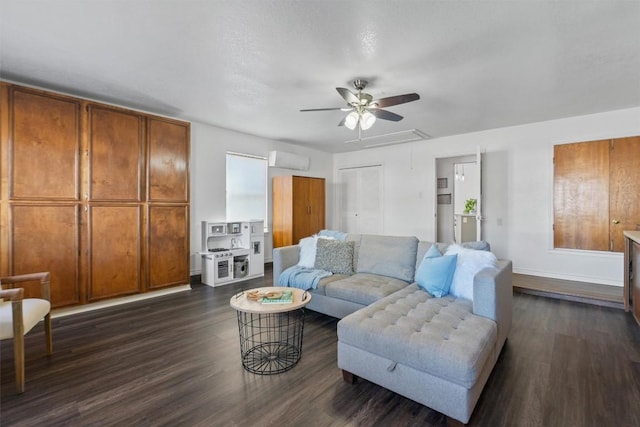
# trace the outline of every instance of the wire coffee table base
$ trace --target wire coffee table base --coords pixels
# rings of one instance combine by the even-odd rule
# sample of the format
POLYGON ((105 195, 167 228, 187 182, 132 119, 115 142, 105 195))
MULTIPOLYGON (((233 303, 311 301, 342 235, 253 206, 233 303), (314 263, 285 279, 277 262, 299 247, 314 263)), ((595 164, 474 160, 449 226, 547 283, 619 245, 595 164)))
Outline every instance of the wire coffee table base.
POLYGON ((294 367, 301 358, 304 323, 304 308, 280 313, 256 313, 237 311, 240 342, 240 348, 243 367, 248 371, 256 374, 267 375, 282 373, 294 367))

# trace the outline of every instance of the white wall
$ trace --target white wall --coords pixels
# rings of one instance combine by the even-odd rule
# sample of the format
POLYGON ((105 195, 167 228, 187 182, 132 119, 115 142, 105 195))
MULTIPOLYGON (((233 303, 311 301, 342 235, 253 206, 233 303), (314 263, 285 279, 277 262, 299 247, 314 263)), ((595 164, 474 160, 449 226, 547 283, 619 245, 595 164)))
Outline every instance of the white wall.
MULTIPOLYGON (((296 171, 269 167, 268 209, 271 213, 271 177, 279 175, 290 175, 309 176, 327 178, 327 224, 331 223, 334 210, 333 204, 333 158, 331 154, 320 151, 227 130, 195 122, 191 123, 191 162, 190 166, 191 184, 191 210, 190 214, 191 228, 190 238, 191 256, 190 266, 191 274, 199 274, 201 269, 199 252, 201 251, 201 220, 211 221, 226 220, 226 153, 229 151, 267 157, 269 151, 278 150, 304 155, 311 158, 309 171, 296 171)), ((265 261, 271 261, 273 244, 271 232, 265 235, 265 261)), ((271 231, 271 223, 269 218, 268 226, 271 231)))
MULTIPOLYGON (((483 238, 489 242, 498 257, 512 259, 515 272, 550 277, 623 286, 623 254, 602 252, 553 250, 553 145, 558 144, 636 135, 640 135, 640 108, 629 109, 492 130, 334 155, 334 178, 337 183, 337 168, 370 163, 384 164, 384 213, 383 234, 414 235, 424 240, 435 241, 435 159, 473 153, 479 145, 483 151, 483 238)), ((423 127, 428 133, 428 123, 423 127)), ((332 218, 340 218, 336 212, 332 218)), ((331 224, 336 229, 340 224, 331 224)))

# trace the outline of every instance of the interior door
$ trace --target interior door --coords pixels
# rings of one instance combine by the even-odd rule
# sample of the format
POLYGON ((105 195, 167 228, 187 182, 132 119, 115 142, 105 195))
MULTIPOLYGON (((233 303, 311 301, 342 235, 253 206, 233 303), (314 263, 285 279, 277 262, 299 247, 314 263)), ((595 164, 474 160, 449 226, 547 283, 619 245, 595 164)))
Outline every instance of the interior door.
POLYGON ((609 198, 610 160, 610 140, 555 145, 554 150, 554 248, 561 248, 610 251, 609 198))
POLYGON ((622 252, 624 247, 623 230, 640 230, 640 168, 638 168, 638 159, 640 159, 640 136, 614 139, 610 144, 610 175, 609 194, 610 198, 609 205, 610 250, 616 252, 622 252))
POLYGON ((356 169, 346 169, 340 171, 340 225, 341 231, 349 233, 356 233, 358 228, 357 224, 358 188, 358 175, 356 169))
POLYGON ((340 169, 340 206, 341 230, 345 232, 365 234, 378 234, 382 232, 383 204, 382 168, 381 164, 363 167, 340 169))

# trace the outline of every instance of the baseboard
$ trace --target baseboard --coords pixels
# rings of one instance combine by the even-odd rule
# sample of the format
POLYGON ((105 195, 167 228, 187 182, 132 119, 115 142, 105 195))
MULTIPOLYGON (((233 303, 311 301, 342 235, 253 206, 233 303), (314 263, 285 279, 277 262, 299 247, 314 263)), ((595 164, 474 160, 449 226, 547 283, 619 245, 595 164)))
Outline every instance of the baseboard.
POLYGON ((517 292, 527 294, 569 301, 589 304, 598 306, 621 309, 624 309, 624 304, 617 302, 598 299, 552 292, 532 289, 515 286, 512 289, 517 292))
POLYGON ((541 271, 513 268, 513 273, 547 278, 580 282, 592 283, 612 286, 623 287, 624 285, 622 281, 613 280, 602 278, 581 276, 566 274, 561 274, 541 271))
POLYGON ((60 308, 52 310, 51 315, 52 318, 58 318, 80 313, 101 309, 137 301, 149 299, 184 291, 191 290, 191 285, 183 285, 160 290, 159 290, 123 297, 116 298, 77 306, 60 308))

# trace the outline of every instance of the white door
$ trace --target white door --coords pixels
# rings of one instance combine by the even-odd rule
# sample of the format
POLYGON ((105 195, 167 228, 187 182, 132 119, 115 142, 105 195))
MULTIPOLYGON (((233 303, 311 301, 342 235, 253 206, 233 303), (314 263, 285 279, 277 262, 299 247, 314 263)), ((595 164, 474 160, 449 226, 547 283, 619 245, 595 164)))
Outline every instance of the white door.
POLYGON ((382 203, 383 199, 382 190, 382 165, 377 165, 362 167, 340 169, 339 197, 340 205, 341 231, 352 233, 371 234, 382 234, 382 203))

